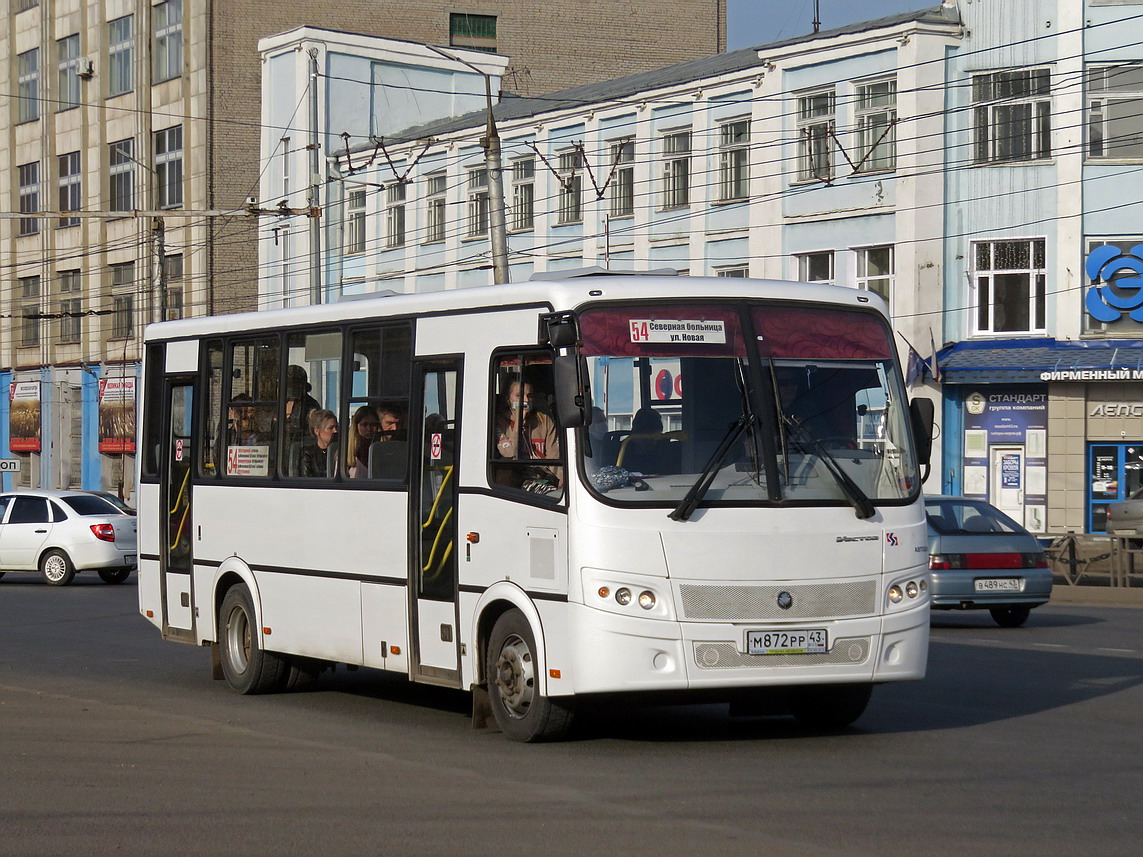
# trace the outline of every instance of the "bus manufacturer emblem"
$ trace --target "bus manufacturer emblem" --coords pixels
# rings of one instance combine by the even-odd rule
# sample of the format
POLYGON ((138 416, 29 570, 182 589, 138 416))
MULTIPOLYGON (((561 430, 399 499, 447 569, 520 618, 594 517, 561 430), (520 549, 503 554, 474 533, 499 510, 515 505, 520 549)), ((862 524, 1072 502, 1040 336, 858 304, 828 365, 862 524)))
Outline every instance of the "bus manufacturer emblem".
POLYGON ((780 609, 787 610, 793 605, 793 596, 787 591, 781 591, 777 597, 777 604, 780 609))

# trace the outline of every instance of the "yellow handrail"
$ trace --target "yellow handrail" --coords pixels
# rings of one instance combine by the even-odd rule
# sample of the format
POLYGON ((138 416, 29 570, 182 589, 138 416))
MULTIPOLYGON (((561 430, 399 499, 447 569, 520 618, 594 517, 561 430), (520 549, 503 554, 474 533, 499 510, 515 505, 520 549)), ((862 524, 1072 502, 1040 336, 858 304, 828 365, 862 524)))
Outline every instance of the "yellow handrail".
POLYGON ((169 511, 168 515, 174 514, 179 508, 183 499, 186 488, 190 478, 191 470, 188 464, 186 472, 173 506, 169 511))
MULTIPOLYGON (((441 538, 452 516, 454 510, 451 507, 442 520, 439 528, 432 545, 427 561, 423 567, 421 572, 426 572, 432 564, 434 556, 441 538)), ((448 548, 442 560, 442 565, 452 547, 452 541, 450 540, 448 548)))
POLYGON ((453 473, 454 466, 449 465, 442 468, 445 473, 445 476, 437 490, 433 503, 422 526, 422 530, 426 529, 432 521, 446 486, 453 473))

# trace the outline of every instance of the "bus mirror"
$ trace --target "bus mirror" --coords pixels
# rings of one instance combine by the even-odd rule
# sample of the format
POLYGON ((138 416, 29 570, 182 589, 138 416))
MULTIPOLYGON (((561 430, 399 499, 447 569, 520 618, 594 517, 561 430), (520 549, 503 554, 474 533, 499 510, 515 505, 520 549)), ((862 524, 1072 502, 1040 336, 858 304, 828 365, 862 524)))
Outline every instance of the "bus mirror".
POLYGON ((925 466, 929 464, 932 450, 932 443, 935 409, 933 401, 926 398, 915 398, 910 403, 910 414, 914 438, 919 465, 925 466))
POLYGON ((590 404, 591 400, 586 361, 583 357, 572 355, 562 355, 554 358, 553 370, 556 417, 561 428, 575 428, 587 426, 591 418, 590 404))
POLYGON ((578 319, 574 312, 557 312, 546 315, 540 317, 539 345, 550 345, 556 349, 574 346, 579 338, 578 319))

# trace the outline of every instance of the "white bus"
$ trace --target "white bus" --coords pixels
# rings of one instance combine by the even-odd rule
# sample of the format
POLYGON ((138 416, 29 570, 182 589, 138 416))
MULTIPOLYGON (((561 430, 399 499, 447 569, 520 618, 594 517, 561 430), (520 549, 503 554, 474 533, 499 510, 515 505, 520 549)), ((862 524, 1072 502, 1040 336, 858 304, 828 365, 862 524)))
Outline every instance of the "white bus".
POLYGON ((925 523, 920 491, 932 424, 932 403, 908 401, 881 299, 862 290, 802 283, 651 276, 587 276, 162 323, 147 328, 139 444, 139 594, 141 611, 169 639, 212 648, 215 674, 243 694, 287 690, 333 663, 397 671, 416 681, 473 691, 473 717, 523 741, 554 739, 565 734, 577 706, 601 695, 665 693, 686 701, 720 697, 824 726, 845 726, 863 713, 873 684, 922 678, 926 668, 929 612, 925 523))

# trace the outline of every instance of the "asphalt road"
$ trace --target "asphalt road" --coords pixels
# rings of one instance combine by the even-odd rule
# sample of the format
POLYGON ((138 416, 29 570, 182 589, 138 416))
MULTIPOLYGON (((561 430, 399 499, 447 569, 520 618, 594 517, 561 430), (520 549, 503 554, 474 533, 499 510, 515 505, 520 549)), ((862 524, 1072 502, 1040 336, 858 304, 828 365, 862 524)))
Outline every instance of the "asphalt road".
POLYGON ((327 673, 307 692, 241 698, 210 678, 208 651, 166 642, 137 614, 135 581, 112 587, 82 574, 70 588, 48 588, 32 577, 5 576, 0 586, 0 855, 340 855, 843 855, 1084 855, 1139 855, 1143 836, 1140 760, 1143 756, 1143 613, 1139 609, 1057 604, 1036 610, 1025 629, 999 630, 985 614, 936 614, 928 678, 923 682, 878 688, 867 714, 843 735, 814 735, 785 718, 730 718, 724 706, 600 709, 583 719, 572 741, 553 745, 517 745, 496 733, 470 730, 467 695, 408 684, 371 671, 327 673))

